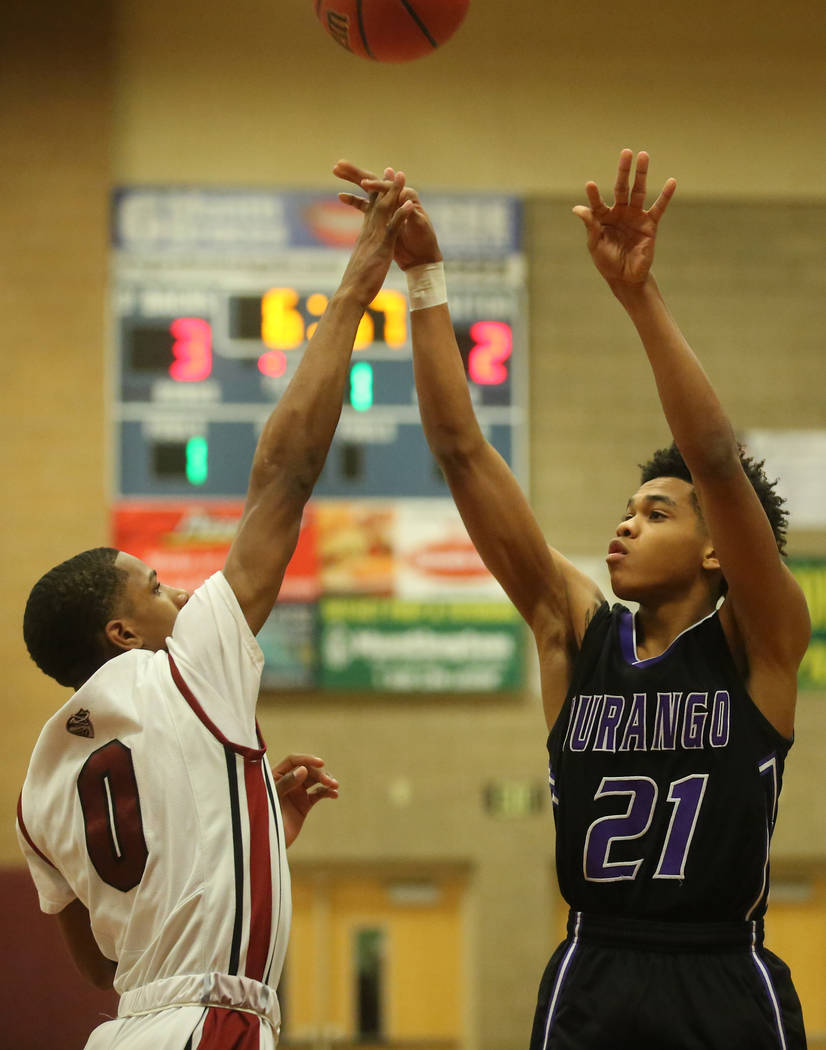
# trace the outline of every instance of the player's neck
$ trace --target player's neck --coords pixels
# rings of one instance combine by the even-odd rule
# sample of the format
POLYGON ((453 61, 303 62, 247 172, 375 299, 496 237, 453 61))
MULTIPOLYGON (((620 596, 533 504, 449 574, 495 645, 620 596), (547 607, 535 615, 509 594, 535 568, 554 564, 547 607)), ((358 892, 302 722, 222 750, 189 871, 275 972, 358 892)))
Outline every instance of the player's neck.
POLYGON ((715 606, 709 595, 704 592, 693 592, 679 598, 642 602, 635 618, 635 630, 637 654, 640 659, 648 659, 661 655, 681 633, 707 616, 714 610, 715 606))

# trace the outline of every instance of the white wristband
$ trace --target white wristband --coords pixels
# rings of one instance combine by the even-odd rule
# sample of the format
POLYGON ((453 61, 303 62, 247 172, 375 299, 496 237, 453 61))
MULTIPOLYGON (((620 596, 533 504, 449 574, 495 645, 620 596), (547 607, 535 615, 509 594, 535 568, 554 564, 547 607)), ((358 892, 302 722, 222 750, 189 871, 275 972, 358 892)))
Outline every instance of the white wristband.
POLYGON ((405 271, 408 286, 409 310, 413 311, 447 303, 446 285, 443 261, 433 263, 423 264, 411 267, 405 271))

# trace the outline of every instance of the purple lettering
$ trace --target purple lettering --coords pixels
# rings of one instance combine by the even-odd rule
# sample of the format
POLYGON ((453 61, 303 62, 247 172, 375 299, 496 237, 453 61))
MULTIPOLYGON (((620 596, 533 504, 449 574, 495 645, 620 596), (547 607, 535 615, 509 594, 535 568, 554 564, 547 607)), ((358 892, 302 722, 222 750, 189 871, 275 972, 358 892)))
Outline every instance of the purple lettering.
POLYGON ((652 746, 652 750, 676 750, 676 743, 678 718, 682 693, 660 692, 657 696, 657 707, 655 712, 654 735, 652 746))
POLYGON ((709 740, 712 747, 724 747, 728 745, 730 734, 730 721, 731 709, 730 697, 727 691, 720 690, 715 693, 709 733, 709 740))
POLYGON ((708 714, 708 693, 693 692, 688 694, 686 698, 682 739, 682 746, 686 749, 698 749, 703 747, 703 733, 708 714))
POLYGON ((587 748, 602 701, 602 695, 580 696, 576 714, 572 726, 569 746, 571 751, 583 751, 587 748))
POLYGON ((616 752, 616 739, 618 728, 625 706, 625 697, 606 694, 599 723, 597 728, 593 747, 594 751, 616 752))
POLYGON ((647 695, 643 693, 635 693, 632 700, 630 713, 620 747, 620 751, 647 751, 646 736, 646 707, 647 695))

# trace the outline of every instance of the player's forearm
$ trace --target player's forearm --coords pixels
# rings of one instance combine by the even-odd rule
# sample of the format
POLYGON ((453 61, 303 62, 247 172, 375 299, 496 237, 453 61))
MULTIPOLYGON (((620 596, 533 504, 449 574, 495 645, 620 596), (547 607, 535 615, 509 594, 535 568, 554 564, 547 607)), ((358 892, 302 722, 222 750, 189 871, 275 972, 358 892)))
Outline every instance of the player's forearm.
POLYGON ((430 448, 437 460, 443 464, 453 457, 466 454, 484 440, 475 415, 460 353, 456 341, 448 307, 444 304, 410 312, 414 374, 423 429, 430 448))
POLYGON ((650 363, 665 416, 673 436, 692 473, 707 472, 726 472, 737 463, 737 443, 730 421, 704 369, 672 317, 653 278, 649 277, 642 285, 611 286, 613 291, 628 313, 640 336, 650 363))
POLYGON ((56 916, 58 923, 76 967, 83 977, 97 988, 107 989, 112 987, 118 964, 103 955, 93 935, 88 910, 77 898, 56 916))
POLYGON ((250 490, 267 485, 274 480, 282 479, 298 502, 306 501, 323 467, 341 412, 346 381, 355 335, 364 310, 360 297, 348 290, 340 290, 331 299, 289 385, 268 419, 260 436, 253 463, 250 490))

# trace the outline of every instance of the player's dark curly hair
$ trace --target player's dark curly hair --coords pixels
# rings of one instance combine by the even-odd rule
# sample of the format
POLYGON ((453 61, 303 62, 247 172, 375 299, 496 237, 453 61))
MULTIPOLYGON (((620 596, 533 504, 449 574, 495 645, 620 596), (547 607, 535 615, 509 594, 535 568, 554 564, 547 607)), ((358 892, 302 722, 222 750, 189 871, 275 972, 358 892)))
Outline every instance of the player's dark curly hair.
MULTIPOLYGON (((757 461, 747 455, 743 446, 739 444, 738 449, 742 467, 757 495, 770 523, 780 555, 784 555, 787 535, 788 513, 783 507, 785 500, 777 494, 774 487, 778 481, 769 482, 764 470, 764 460, 757 461)), ((659 477, 676 477, 693 484, 693 478, 676 444, 672 443, 670 447, 658 449, 647 462, 639 465, 641 470, 641 484, 659 477)), ((700 508, 695 496, 695 502, 699 514, 700 508)), ((723 593, 727 590, 724 580, 723 593)))
POLYGON ((82 552, 51 569, 34 586, 27 601, 23 622, 24 639, 30 655, 39 668, 62 685, 77 688, 107 660, 107 649, 103 630, 123 592, 128 576, 114 564, 119 551, 105 546, 82 552))

